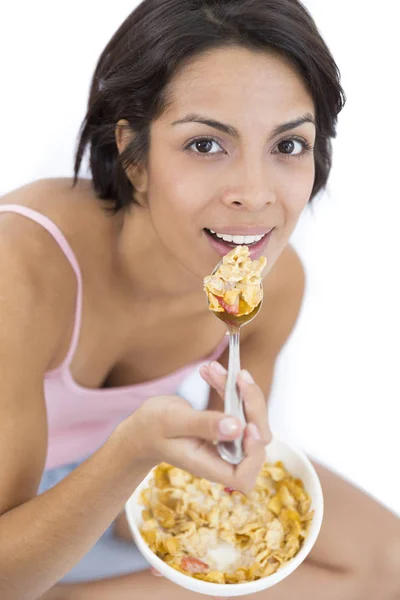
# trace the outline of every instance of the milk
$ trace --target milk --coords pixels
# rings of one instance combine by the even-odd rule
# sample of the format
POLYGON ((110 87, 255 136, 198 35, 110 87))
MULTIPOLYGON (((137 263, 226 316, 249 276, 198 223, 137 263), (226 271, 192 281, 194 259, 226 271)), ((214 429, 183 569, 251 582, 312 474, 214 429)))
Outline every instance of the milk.
POLYGON ((215 570, 223 572, 228 572, 233 569, 234 571, 238 568, 241 557, 240 551, 230 544, 226 542, 222 541, 216 548, 208 550, 206 562, 215 570))

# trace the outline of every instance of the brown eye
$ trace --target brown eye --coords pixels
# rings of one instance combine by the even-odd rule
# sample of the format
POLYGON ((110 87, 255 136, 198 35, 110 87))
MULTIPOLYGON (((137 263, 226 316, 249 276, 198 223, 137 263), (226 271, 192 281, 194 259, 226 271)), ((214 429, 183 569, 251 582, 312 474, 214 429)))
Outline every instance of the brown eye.
POLYGON ((193 141, 185 148, 195 154, 209 155, 213 155, 220 154, 223 150, 220 144, 215 140, 211 138, 200 138, 193 141))
POLYGON ((297 155, 302 154, 305 149, 306 143, 299 140, 295 140, 291 139, 292 140, 285 140, 279 143, 277 147, 279 153, 290 156, 291 155, 297 155))
POLYGON ((278 147, 280 152, 286 154, 291 154, 294 152, 295 148, 295 143, 292 141, 283 141, 285 142, 281 142, 278 147))
POLYGON ((213 142, 210 140, 200 140, 195 143, 196 150, 200 153, 207 153, 211 152, 213 146, 213 142))

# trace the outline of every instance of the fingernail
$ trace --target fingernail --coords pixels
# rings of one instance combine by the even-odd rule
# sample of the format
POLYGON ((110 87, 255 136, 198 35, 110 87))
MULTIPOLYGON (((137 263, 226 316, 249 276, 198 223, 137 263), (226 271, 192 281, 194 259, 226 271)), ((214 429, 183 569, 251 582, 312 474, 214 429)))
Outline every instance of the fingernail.
POLYGON ((247 370, 243 370, 240 372, 240 376, 242 380, 246 383, 250 384, 254 384, 255 383, 253 378, 251 374, 247 370))
POLYGON ((213 362, 212 362, 210 366, 211 368, 216 374, 221 375, 226 375, 227 372, 225 368, 219 363, 215 361, 213 362))
POLYGON ((152 575, 156 577, 162 577, 162 575, 156 570, 152 567, 151 570, 152 575))
POLYGON ((230 436, 240 431, 240 426, 236 420, 232 418, 226 418, 219 422, 219 431, 222 436, 230 436))
POLYGON ((251 423, 248 425, 248 429, 251 437, 254 441, 259 441, 261 438, 261 436, 257 426, 255 424, 251 423))

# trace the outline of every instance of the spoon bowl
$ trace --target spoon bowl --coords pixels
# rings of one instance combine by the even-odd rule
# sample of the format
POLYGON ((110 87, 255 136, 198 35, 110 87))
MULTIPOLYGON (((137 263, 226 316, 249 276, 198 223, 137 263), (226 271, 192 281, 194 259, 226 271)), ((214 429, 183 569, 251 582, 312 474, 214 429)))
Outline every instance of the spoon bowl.
POLYGON ((228 329, 233 328, 240 328, 245 325, 252 321, 256 316, 260 310, 263 302, 261 301, 253 310, 253 311, 245 315, 236 315, 228 312, 224 310, 223 312, 217 312, 213 311, 216 317, 226 324, 228 329))

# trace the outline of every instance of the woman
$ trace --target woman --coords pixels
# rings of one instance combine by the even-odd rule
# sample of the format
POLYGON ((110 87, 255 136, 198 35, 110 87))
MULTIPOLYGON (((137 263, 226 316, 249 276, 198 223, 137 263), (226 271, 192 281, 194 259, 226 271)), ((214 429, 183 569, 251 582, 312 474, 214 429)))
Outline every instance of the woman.
MULTIPOLYGON (((331 140, 343 101, 337 68, 307 11, 296 0, 145 0, 127 19, 104 50, 95 72, 75 162, 75 180, 41 180, 9 194, 1 199, 0 240, 3 265, 0 276, 1 318, 1 448, 4 460, 0 492, 0 588, 5 599, 188 598, 192 595, 163 579, 153 577, 132 545, 116 538, 127 533, 121 510, 138 482, 155 463, 165 460, 199 475, 245 491, 251 489, 263 458, 263 448, 270 438, 265 408, 277 355, 295 323, 302 300, 304 279, 301 263, 288 242, 304 206, 325 186, 331 166, 331 140), (201 281, 227 251, 246 240, 255 255, 266 255, 269 267, 264 283, 265 301, 258 317, 243 330, 242 357, 246 369, 239 378, 249 424, 245 432, 245 460, 236 470, 218 458, 210 442, 217 439, 236 439, 242 432, 238 423, 221 414, 227 359, 225 328, 207 309, 201 281), (201 374, 212 388, 208 411, 199 412, 174 393, 192 368, 203 363, 201 374), (78 178, 85 149, 89 147, 92 181, 78 178)), ((395 551, 399 526, 388 512, 335 475, 317 466, 326 497, 326 520, 310 560, 282 584, 268 591, 269 600, 286 598, 390 600, 396 585, 395 551)))

